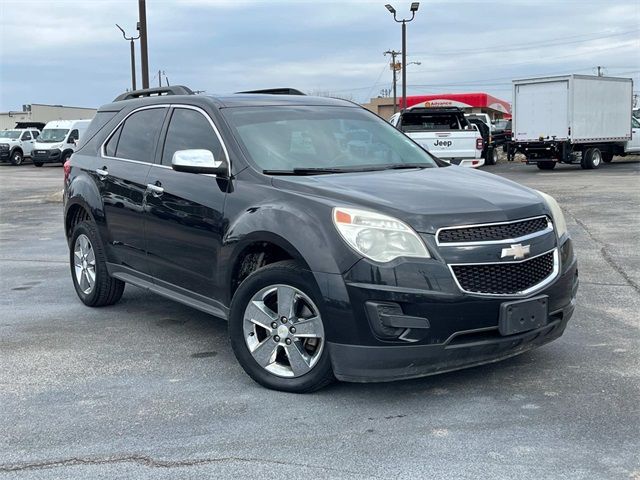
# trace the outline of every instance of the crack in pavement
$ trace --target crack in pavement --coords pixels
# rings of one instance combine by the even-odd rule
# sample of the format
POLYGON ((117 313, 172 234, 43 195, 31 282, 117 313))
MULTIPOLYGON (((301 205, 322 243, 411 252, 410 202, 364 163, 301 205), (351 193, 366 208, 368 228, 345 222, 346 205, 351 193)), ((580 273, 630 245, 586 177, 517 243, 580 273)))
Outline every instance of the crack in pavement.
POLYGON ((234 456, 214 458, 172 460, 159 460, 149 456, 136 454, 108 457, 75 457, 37 462, 12 464, 0 464, 0 472, 16 472, 82 465, 99 465, 125 463, 133 463, 152 468, 181 468, 220 463, 233 462, 259 463, 286 466, 302 467, 306 468, 353 475, 360 475, 370 478, 384 478, 377 476, 371 476, 370 472, 366 473, 319 465, 246 457, 234 457, 234 456))
POLYGON ((611 255, 607 249, 606 243, 597 238, 590 230, 587 225, 572 212, 565 208, 564 211, 568 213, 574 220, 586 233, 590 239, 600 247, 600 252, 604 260, 625 280, 626 284, 634 289, 640 295, 640 287, 615 260, 611 255))

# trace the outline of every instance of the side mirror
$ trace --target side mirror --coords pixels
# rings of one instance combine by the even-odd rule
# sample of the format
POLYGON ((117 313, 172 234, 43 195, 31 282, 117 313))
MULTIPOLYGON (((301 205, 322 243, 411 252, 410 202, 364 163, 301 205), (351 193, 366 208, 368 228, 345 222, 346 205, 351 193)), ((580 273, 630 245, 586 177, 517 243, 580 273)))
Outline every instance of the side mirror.
POLYGON ((215 160, 213 153, 211 151, 203 149, 190 149, 188 150, 179 150, 174 153, 172 159, 172 168, 177 171, 189 173, 194 173, 213 174, 222 177, 229 177, 228 166, 226 162, 221 160, 215 160))

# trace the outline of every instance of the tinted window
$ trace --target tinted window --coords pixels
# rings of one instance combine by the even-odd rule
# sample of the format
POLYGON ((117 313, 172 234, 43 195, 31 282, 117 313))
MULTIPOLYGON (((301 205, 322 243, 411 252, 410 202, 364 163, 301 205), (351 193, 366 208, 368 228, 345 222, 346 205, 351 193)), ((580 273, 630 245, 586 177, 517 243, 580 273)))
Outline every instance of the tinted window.
POLYGON ((155 108, 153 109, 141 110, 128 117, 124 124, 117 144, 115 157, 147 162, 152 162, 157 140, 164 118, 165 112, 165 108, 155 108))
POLYGON ((189 109, 177 108, 173 112, 167 133, 162 158, 162 164, 170 166, 173 155, 177 150, 196 149, 205 149, 211 151, 216 159, 220 159, 223 154, 221 145, 207 118, 200 113, 189 109))
POLYGON ((21 140, 31 140, 32 138, 30 133, 28 132, 24 132, 22 136, 21 140))
POLYGON ((102 112, 98 112, 93 119, 82 136, 83 144, 92 138, 99 131, 114 117, 117 112, 109 111, 102 112))
POLYGON ((403 130, 408 131, 437 130, 457 130, 461 129, 457 115, 452 113, 415 113, 407 112, 402 115, 402 122, 401 126, 403 130))
POLYGON ((34 139, 38 138, 39 134, 39 132, 38 131, 34 131, 32 132, 33 136, 34 139))
POLYGON ((105 146, 105 153, 107 156, 114 157, 116 152, 116 150, 122 129, 122 124, 111 137, 105 146))

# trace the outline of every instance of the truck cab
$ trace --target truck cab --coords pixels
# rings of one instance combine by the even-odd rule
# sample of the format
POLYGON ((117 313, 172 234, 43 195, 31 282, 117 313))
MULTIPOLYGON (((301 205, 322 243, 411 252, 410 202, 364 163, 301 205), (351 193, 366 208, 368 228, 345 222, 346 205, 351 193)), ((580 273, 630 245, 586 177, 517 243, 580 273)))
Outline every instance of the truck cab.
POLYGON ((24 159, 32 156, 34 144, 40 133, 37 129, 11 129, 9 130, 0 131, 0 161, 8 161, 14 165, 21 165, 24 159))
POLYGON ((412 107, 396 114, 391 117, 390 122, 427 150, 445 161, 462 166, 475 168, 484 165, 485 161, 482 157, 484 142, 479 130, 467 121, 462 110, 456 107, 436 108, 412 107))
POLYGON ((34 166, 40 167, 45 163, 65 163, 75 151, 78 142, 86 130, 92 120, 58 120, 47 123, 34 146, 32 159, 34 166))

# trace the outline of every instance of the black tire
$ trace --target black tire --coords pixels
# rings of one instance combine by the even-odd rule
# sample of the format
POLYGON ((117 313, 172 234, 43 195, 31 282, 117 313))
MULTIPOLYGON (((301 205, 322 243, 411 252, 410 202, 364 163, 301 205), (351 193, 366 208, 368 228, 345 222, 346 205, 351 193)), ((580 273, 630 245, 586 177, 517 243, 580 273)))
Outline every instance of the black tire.
POLYGON ((69 255, 71 274, 75 290, 79 298, 85 305, 93 307, 100 307, 114 304, 118 302, 122 296, 125 285, 123 281, 110 277, 107 270, 106 263, 106 258, 103 245, 98 235, 97 230, 94 224, 88 221, 84 221, 79 223, 74 227, 71 238, 69 255), (78 281, 75 265, 75 256, 74 251, 77 239, 83 234, 88 240, 95 256, 95 266, 94 264, 95 278, 93 288, 88 292, 83 291, 78 281))
MULTIPOLYGON (((268 265, 252 273, 240 284, 232 299, 229 318, 229 334, 232 348, 237 359, 244 370, 254 381, 267 388, 277 390, 296 393, 306 393, 315 391, 331 383, 334 379, 325 335, 322 348, 315 364, 309 371, 300 376, 287 378, 269 372, 255 360, 245 340, 244 321, 245 311, 254 296, 264 289, 278 285, 284 285, 294 287, 310 298, 318 309, 321 319, 323 310, 322 297, 311 273, 299 263, 294 261, 283 261, 268 265)), ((272 337, 267 337, 261 342, 270 342, 272 337)))
POLYGON ((61 162, 63 166, 64 164, 65 163, 70 159, 73 152, 66 152, 63 156, 61 162))
POLYGON ((598 169, 603 159, 601 151, 597 148, 590 148, 582 153, 581 166, 584 169, 598 169))
POLYGON ((15 166, 19 166, 23 163, 24 157, 23 152, 18 149, 17 149, 12 152, 12 153, 10 157, 10 163, 15 166))
POLYGON ((34 160, 33 165, 36 167, 42 167, 43 165, 43 163, 41 162, 35 162, 34 160))
POLYGON ((602 152, 602 158, 603 162, 607 163, 611 163, 613 159, 614 155, 613 153, 609 152, 602 152))
POLYGON ((553 161, 543 161, 537 163, 537 167, 541 170, 551 170, 555 168, 557 162, 553 161))
POLYGON ((487 165, 494 165, 497 163, 498 159, 498 151, 496 148, 490 147, 487 150, 486 154, 485 163, 487 165))

